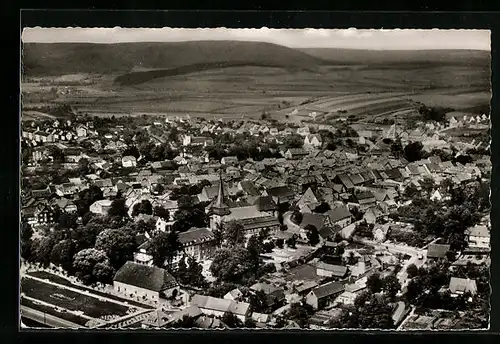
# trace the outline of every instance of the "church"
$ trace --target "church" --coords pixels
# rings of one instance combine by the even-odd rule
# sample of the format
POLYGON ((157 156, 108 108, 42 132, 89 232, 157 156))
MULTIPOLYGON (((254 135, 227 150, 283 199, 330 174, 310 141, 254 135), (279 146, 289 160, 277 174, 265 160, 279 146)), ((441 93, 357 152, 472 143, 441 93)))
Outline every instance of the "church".
POLYGON ((272 233, 279 230, 280 224, 277 218, 277 206, 271 197, 267 196, 261 196, 256 199, 253 205, 229 207, 229 201, 225 198, 223 181, 221 175, 218 187, 217 197, 207 208, 210 220, 210 230, 213 230, 226 223, 233 221, 240 223, 244 226, 246 235, 258 234, 260 230, 267 229, 272 233))

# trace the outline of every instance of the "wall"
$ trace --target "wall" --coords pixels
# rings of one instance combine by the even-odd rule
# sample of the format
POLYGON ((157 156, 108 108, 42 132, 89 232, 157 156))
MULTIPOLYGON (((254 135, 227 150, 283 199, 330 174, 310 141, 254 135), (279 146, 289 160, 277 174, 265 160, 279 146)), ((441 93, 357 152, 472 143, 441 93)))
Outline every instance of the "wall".
POLYGON ((315 294, 312 291, 308 293, 306 297, 306 303, 310 305, 315 309, 318 309, 318 300, 315 294))
POLYGON ((130 296, 130 294, 141 297, 144 296, 152 300, 159 300, 159 293, 157 292, 138 287, 126 284, 120 282, 114 281, 113 284, 114 289, 118 292, 124 294, 122 295, 130 296))

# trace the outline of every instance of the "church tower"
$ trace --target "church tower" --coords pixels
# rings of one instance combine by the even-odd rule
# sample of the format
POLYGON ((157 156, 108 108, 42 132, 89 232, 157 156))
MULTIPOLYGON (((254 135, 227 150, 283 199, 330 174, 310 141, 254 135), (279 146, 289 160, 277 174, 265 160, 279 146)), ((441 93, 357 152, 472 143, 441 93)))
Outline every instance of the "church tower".
POLYGON ((218 225, 222 222, 223 217, 230 214, 229 206, 225 202, 224 191, 224 187, 222 177, 222 173, 220 173, 220 178, 217 198, 213 204, 211 205, 209 213, 210 217, 210 231, 216 229, 218 225))

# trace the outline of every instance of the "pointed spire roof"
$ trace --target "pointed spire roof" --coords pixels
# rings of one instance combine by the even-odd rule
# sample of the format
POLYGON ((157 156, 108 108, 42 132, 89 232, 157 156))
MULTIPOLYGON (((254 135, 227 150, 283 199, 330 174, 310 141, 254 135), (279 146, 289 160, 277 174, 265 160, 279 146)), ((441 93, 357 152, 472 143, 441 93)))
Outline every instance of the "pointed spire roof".
POLYGON ((211 209, 211 213, 214 214, 222 216, 230 214, 229 207, 227 206, 225 202, 224 191, 224 187, 222 177, 222 171, 220 172, 219 185, 217 198, 211 209))

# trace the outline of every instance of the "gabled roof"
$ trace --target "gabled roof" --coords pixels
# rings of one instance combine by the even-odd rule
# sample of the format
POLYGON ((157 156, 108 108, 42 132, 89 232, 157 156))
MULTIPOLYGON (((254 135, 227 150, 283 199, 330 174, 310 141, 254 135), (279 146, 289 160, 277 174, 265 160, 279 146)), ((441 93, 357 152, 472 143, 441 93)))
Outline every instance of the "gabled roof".
POLYGON ((318 299, 319 299, 331 296, 342 292, 345 290, 344 285, 344 284, 337 282, 329 282, 331 283, 324 284, 312 290, 312 293, 314 293, 318 299))
POLYGON ((330 210, 326 213, 332 223, 335 223, 341 220, 351 217, 352 215, 348 208, 344 206, 340 206, 330 210))
POLYGON ((196 245, 207 241, 211 241, 215 239, 214 235, 211 231, 206 228, 192 228, 186 232, 182 232, 178 234, 178 238, 180 243, 184 246, 196 245))
POLYGON ((337 265, 329 264, 321 262, 317 262, 316 265, 317 269, 320 269, 325 270, 331 272, 333 276, 340 277, 342 277, 346 275, 348 270, 346 266, 337 265))
POLYGON ((446 254, 450 249, 450 245, 448 244, 430 244, 427 249, 427 257, 430 258, 443 258, 447 255, 446 254))
POLYGON ((316 229, 320 230, 325 225, 326 217, 325 215, 312 213, 304 213, 303 216, 302 221, 300 225, 301 228, 305 228, 307 225, 311 225, 315 227, 316 229))
POLYGON ((127 261, 117 272, 114 278, 114 282, 119 282, 157 292, 163 291, 177 286, 176 280, 164 269, 153 266, 144 265, 129 261, 127 261))
POLYGON ((485 237, 490 237, 490 233, 487 227, 482 225, 477 225, 467 230, 467 232, 470 236, 485 237))
POLYGON ((254 205, 256 206, 259 211, 271 211, 279 209, 274 201, 272 196, 260 196, 255 200, 254 205))
POLYGON ((477 292, 477 285, 475 280, 473 279, 466 279, 454 277, 451 277, 450 281, 449 286, 450 291, 453 293, 462 292, 460 293, 470 292, 473 294, 477 292))
POLYGON ((202 309, 206 309, 218 311, 223 312, 227 312, 232 313, 238 315, 247 315, 250 305, 250 304, 242 302, 236 302, 236 301, 217 298, 197 294, 192 297, 191 303, 202 309))

